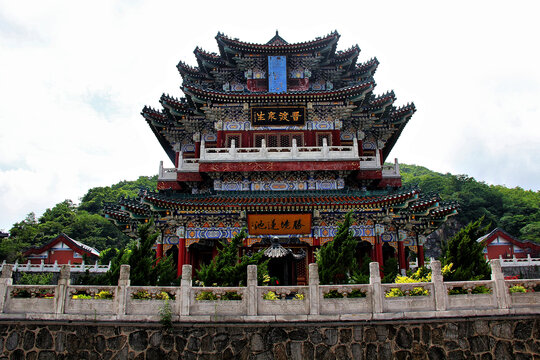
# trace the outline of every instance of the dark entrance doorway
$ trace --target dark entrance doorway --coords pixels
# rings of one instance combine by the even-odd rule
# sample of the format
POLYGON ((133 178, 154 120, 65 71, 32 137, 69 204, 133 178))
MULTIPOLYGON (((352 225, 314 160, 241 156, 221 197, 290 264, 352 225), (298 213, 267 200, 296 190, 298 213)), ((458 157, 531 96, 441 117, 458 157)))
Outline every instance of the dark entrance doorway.
POLYGON ((296 285, 296 279, 293 279, 292 272, 293 274, 293 258, 290 256, 279 258, 271 258, 268 264, 269 277, 277 279, 279 285, 283 285, 285 286, 292 285, 296 285))

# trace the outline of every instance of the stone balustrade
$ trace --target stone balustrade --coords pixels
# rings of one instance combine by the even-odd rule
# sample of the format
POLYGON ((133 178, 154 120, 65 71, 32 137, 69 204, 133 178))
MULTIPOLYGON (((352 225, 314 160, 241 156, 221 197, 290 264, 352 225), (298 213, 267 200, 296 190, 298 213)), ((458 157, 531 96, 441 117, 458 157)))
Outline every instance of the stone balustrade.
MULTIPOLYGON (((32 264, 29 260, 27 263, 19 264, 17 261, 13 264, 9 264, 14 272, 34 272, 38 273, 45 272, 60 272, 62 265, 59 265, 56 260, 54 264, 45 264, 43 259, 39 264, 32 264)), ((83 259, 82 264, 73 264, 67 263, 70 267, 70 272, 75 273, 84 273, 87 271, 91 273, 106 273, 110 268, 110 261, 108 265, 99 265, 97 261, 93 264, 86 264, 83 259)), ((5 259, 0 265, 0 272, 7 263, 6 263, 5 259)))
POLYGON ((129 266, 122 264, 118 286, 86 286, 70 284, 70 266, 62 266, 58 285, 12 285, 12 265, 4 265, 0 282, 0 319, 84 320, 107 321, 160 321, 160 310, 168 307, 174 322, 251 322, 381 320, 417 318, 445 318, 483 315, 536 314, 540 313, 540 292, 509 292, 510 287, 518 285, 531 290, 540 285, 540 280, 505 280, 502 274, 500 260, 495 260, 491 262, 492 272, 491 280, 459 282, 443 282, 440 261, 432 261, 432 282, 393 284, 381 284, 378 262, 370 263, 370 283, 350 285, 319 285, 317 264, 309 264, 309 286, 258 286, 256 266, 248 266, 247 287, 192 287, 192 267, 184 264, 180 287, 152 287, 130 286, 129 266))
POLYGON ((540 266, 540 258, 532 258, 529 253, 526 258, 516 258, 515 256, 511 258, 502 258, 502 256, 499 257, 500 262, 502 267, 517 267, 536 266, 540 266))
POLYGON ((374 156, 359 156, 358 149, 355 141, 353 146, 328 146, 324 140, 323 146, 297 147, 294 138, 292 147, 266 147, 264 140, 261 147, 238 148, 234 145, 234 139, 232 146, 228 148, 205 148, 203 141, 201 144, 201 153, 200 158, 183 158, 183 153, 180 151, 179 158, 180 160, 177 168, 165 168, 161 160, 158 172, 158 180, 163 181, 172 181, 177 179, 177 173, 188 172, 199 172, 199 163, 242 162, 307 161, 358 161, 360 170, 381 170, 383 177, 400 177, 400 172, 399 165, 396 158, 394 164, 388 165, 381 165, 381 159, 378 150, 374 156))

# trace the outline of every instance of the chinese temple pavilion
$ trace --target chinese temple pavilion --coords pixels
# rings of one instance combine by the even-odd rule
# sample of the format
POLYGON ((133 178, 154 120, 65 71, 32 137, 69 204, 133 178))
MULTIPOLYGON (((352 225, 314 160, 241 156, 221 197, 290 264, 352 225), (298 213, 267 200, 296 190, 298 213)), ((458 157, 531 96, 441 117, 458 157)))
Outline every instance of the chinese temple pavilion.
POLYGON ((197 62, 195 68, 181 61, 177 66, 182 79, 183 98, 161 95, 161 109, 143 107, 142 114, 174 166, 160 164, 157 191, 142 191, 137 199, 124 199, 105 208, 105 215, 128 232, 133 232, 137 224, 153 218, 162 235, 156 249, 158 257, 171 252, 177 258, 179 274, 183 264, 197 265, 210 261, 221 241, 229 239, 246 227, 248 235, 240 252, 264 251, 270 259, 270 272, 285 284, 304 284, 307 280, 308 263, 314 262, 314 251, 332 239, 345 214, 352 211, 354 223, 350 230, 358 240, 358 260, 367 255, 382 264, 388 257, 397 256, 402 272, 408 267, 407 255, 414 251, 422 264, 424 239, 456 211, 456 204, 443 204, 437 195, 421 193, 419 189, 402 187, 398 161, 385 162, 403 130, 415 111, 414 103, 395 107, 396 97, 393 90, 377 96, 373 77, 379 64, 376 58, 358 63, 360 48, 356 46, 342 51, 336 50, 340 35, 336 32, 307 42, 289 43, 277 34, 266 44, 247 43, 220 33, 216 37, 219 53, 211 53, 196 47, 194 52, 197 62))

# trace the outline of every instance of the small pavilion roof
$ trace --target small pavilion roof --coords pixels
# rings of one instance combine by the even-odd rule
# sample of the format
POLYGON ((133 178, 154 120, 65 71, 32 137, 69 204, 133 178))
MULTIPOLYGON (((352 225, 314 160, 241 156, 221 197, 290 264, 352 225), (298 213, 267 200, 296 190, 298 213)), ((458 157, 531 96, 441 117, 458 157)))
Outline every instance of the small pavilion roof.
POLYGON ((28 256, 34 254, 39 254, 50 249, 55 245, 60 242, 64 243, 73 250, 79 252, 85 253, 90 256, 95 256, 99 257, 100 253, 95 249, 87 245, 73 239, 63 233, 58 236, 44 245, 38 248, 33 248, 29 249, 23 253, 24 256, 28 256))

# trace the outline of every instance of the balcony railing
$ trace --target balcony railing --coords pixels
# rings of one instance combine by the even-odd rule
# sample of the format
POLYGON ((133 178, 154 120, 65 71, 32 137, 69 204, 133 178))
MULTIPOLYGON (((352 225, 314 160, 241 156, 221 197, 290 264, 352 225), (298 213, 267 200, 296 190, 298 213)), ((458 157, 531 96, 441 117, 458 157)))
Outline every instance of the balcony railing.
POLYGON ((0 282, 0 319, 8 320, 27 319, 38 320, 43 319, 93 321, 160 321, 160 309, 169 305, 173 322, 225 322, 336 321, 381 319, 386 320, 420 318, 447 318, 473 316, 497 316, 511 314, 538 314, 540 310, 540 293, 531 290, 540 286, 540 279, 526 280, 504 280, 499 260, 492 260, 491 280, 455 282, 443 282, 440 261, 431 261, 432 282, 388 284, 382 284, 378 263, 370 263, 370 283, 351 285, 320 285, 317 264, 309 264, 309 286, 258 286, 257 281, 257 268, 253 265, 248 266, 247 287, 192 287, 192 265, 184 265, 180 287, 130 286, 128 265, 121 265, 118 286, 87 286, 70 284, 70 266, 63 265, 57 285, 12 285, 12 265, 4 265, 0 282), (529 292, 514 292, 516 287, 529 292), (483 288, 482 293, 474 293, 479 288, 483 288))
POLYGON ((220 162, 243 161, 315 161, 331 161, 354 160, 362 160, 358 155, 358 149, 357 142, 353 140, 353 146, 328 146, 326 139, 323 139, 323 146, 301 147, 297 147, 296 139, 292 139, 292 147, 267 147, 264 138, 260 147, 241 148, 237 148, 234 139, 230 148, 206 148, 203 140, 201 143, 201 149, 200 162, 220 162))
POLYGON ((382 166, 379 151, 376 151, 374 156, 359 156, 358 151, 357 140, 353 141, 353 146, 328 146, 325 138, 322 146, 300 147, 296 146, 296 140, 293 138, 291 147, 267 147, 263 139, 260 147, 237 148, 233 139, 231 147, 227 148, 206 148, 203 140, 201 143, 200 154, 200 158, 188 158, 184 159, 180 151, 178 168, 164 168, 161 161, 158 176, 158 180, 163 181, 172 181, 177 179, 177 173, 188 172, 198 172, 200 163, 246 162, 293 161, 358 161, 361 170, 381 170, 383 177, 400 177, 399 165, 396 158, 394 164, 382 166))

